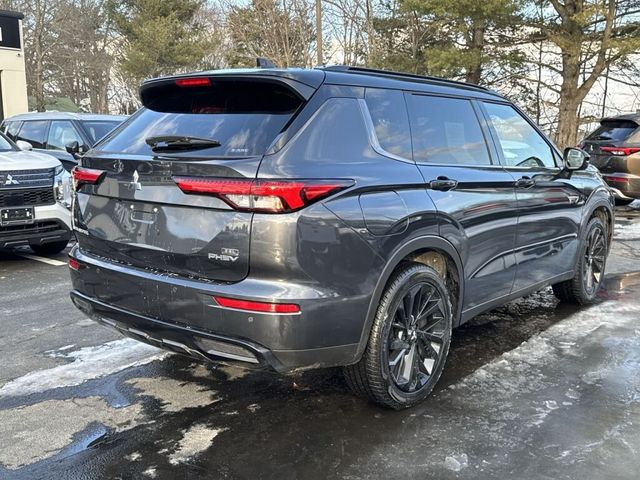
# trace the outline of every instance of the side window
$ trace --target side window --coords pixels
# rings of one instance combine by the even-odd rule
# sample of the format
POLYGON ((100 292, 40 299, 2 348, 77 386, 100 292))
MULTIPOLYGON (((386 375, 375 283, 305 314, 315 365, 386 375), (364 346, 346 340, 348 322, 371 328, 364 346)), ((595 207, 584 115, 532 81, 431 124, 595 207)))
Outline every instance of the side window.
POLYGON ((17 136, 17 140, 23 140, 28 142, 35 148, 44 148, 46 128, 48 121, 25 121, 17 136))
POLYGON ((81 145, 84 143, 76 129, 70 121, 51 121, 47 143, 47 149, 65 150, 66 145, 72 141, 76 141, 81 145))
POLYGON ((6 122, 6 123, 3 130, 6 134, 9 137, 13 140, 16 140, 16 136, 19 128, 20 126, 20 122, 13 121, 11 122, 6 122))
POLYGON ((365 98, 371 117, 374 126, 375 132, 381 147, 388 152, 408 159, 412 158, 409 122, 403 92, 394 90, 374 89, 366 89, 365 98))
POLYGON ((555 168, 556 166, 551 148, 545 140, 529 122, 525 120, 519 112, 509 105, 490 103, 484 103, 485 107, 498 138, 506 166, 533 167, 540 167, 555 168))
POLYGON ((422 95, 411 95, 410 121, 413 144, 414 159, 420 163, 431 163, 455 165, 486 165, 491 164, 488 150, 480 124, 470 100, 422 95))

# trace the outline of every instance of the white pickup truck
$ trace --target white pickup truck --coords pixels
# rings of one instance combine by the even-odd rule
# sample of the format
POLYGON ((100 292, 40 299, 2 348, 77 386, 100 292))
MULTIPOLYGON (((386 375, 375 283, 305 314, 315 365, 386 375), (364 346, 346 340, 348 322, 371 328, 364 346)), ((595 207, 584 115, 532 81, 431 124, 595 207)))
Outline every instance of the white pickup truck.
POLYGON ((70 204, 71 200, 71 181, 69 173, 63 168, 59 160, 49 155, 33 152, 29 143, 21 141, 14 143, 0 132, 0 249, 28 245, 36 254, 49 255, 62 251, 66 246, 71 236, 70 204))

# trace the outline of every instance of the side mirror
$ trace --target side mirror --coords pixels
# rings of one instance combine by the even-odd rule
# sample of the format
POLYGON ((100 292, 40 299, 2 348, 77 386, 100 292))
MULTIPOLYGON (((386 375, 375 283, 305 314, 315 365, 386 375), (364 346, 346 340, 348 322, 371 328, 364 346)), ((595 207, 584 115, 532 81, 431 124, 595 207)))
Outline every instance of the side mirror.
POLYGON ((68 153, 74 156, 80 153, 80 146, 78 141, 73 141, 66 144, 65 149, 68 153))
POLYGON ((580 149, 572 147, 566 147, 563 153, 563 156, 565 169, 572 171, 585 169, 587 167, 590 156, 584 151, 580 149))
POLYGON ((17 140, 15 143, 18 148, 23 151, 30 151, 33 149, 32 145, 28 142, 21 140, 17 140))

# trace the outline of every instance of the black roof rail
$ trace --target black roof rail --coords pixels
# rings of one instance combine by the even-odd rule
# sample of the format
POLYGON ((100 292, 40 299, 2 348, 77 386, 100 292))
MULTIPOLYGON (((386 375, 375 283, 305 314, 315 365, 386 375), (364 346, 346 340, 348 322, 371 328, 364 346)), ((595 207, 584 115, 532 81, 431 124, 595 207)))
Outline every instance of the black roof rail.
POLYGON ((492 93, 496 93, 485 87, 465 82, 453 80, 432 76, 428 76, 395 71, 362 67, 343 65, 331 65, 333 66, 322 67, 318 67, 323 70, 360 74, 378 75, 382 76, 397 77, 402 79, 433 82, 456 85, 457 86, 472 89, 476 89, 492 93))

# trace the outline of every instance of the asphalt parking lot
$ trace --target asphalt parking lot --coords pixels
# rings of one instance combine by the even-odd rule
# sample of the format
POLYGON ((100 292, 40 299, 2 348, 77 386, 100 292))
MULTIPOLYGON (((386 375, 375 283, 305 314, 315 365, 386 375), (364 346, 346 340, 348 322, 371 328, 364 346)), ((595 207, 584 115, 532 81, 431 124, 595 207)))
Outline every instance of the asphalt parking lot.
POLYGON ((266 372, 247 372, 236 368, 205 366, 125 338, 88 320, 70 303, 66 253, 46 260, 29 254, 27 250, 0 253, 0 479, 205 478, 599 478, 636 478, 640 456, 640 210, 620 209, 606 283, 598 304, 582 309, 559 304, 548 289, 478 317, 455 332, 448 364, 436 392, 421 406, 401 413, 382 410, 351 395, 337 370, 315 371, 283 378, 266 372))

